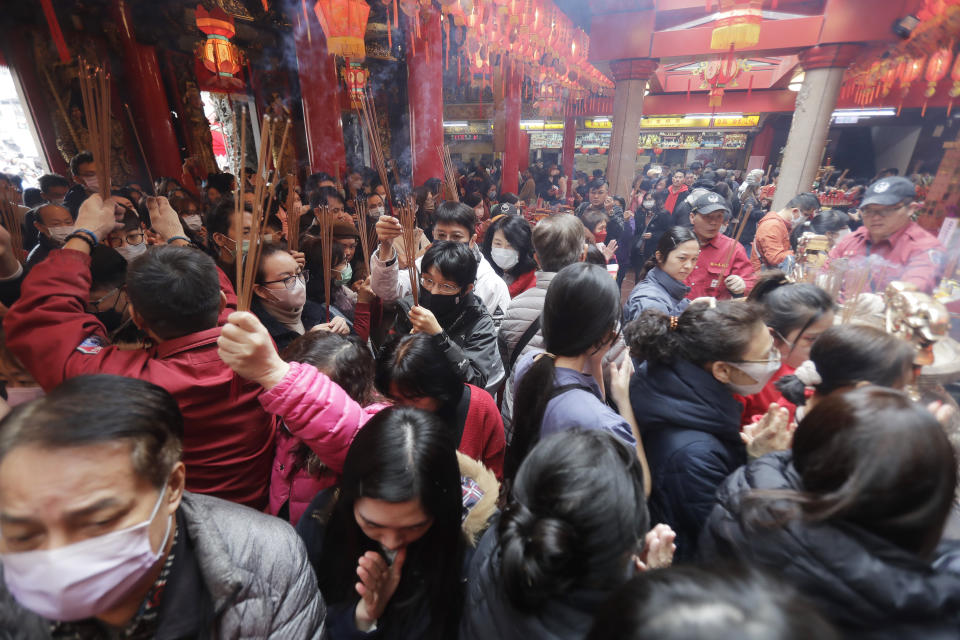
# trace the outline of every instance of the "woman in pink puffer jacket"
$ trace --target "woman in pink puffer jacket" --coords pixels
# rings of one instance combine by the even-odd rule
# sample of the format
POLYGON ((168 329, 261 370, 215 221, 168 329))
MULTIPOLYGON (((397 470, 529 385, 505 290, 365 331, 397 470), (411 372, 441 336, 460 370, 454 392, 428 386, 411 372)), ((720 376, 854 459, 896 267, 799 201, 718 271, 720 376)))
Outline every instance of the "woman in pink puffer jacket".
POLYGON ((265 388, 259 399, 265 410, 282 418, 281 428, 277 432, 276 451, 270 486, 269 512, 289 520, 294 526, 317 493, 338 482, 346 454, 357 432, 375 413, 390 405, 377 401, 373 383, 374 361, 369 350, 357 338, 316 331, 297 338, 282 354, 288 365, 287 373, 274 386, 265 388))

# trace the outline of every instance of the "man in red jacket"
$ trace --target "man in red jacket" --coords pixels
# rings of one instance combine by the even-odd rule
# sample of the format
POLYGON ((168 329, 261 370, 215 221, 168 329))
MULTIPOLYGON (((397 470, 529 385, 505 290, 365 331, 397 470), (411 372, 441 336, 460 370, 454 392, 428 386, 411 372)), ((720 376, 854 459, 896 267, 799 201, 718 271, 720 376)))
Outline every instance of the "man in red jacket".
POLYGON ((841 240, 829 253, 829 261, 839 258, 850 258, 854 267, 869 268, 871 273, 867 286, 869 291, 882 292, 890 281, 899 280, 916 286, 920 291, 931 292, 938 282, 943 263, 944 249, 936 238, 912 220, 919 208, 914 184, 908 179, 900 177, 887 177, 874 182, 865 193, 860 209, 863 226, 841 240), (867 264, 876 260, 880 264, 867 264))
POLYGON ((694 232, 701 246, 701 251, 694 269, 686 279, 685 284, 691 288, 687 298, 710 297, 725 299, 746 295, 755 283, 755 273, 742 245, 732 238, 721 233, 724 223, 729 219, 730 211, 723 197, 713 192, 704 192, 694 202, 689 216, 694 232))
POLYGON ((274 449, 275 423, 257 401, 259 386, 237 379, 217 355, 218 319, 228 300, 212 258, 189 246, 177 215, 164 197, 151 202, 152 226, 171 246, 155 248, 129 264, 126 287, 132 321, 149 336, 155 346, 142 350, 122 350, 108 344, 105 327, 84 309, 90 289, 90 250, 115 228, 114 203, 93 194, 81 205, 75 230, 63 247, 36 266, 23 282, 21 296, 4 319, 8 347, 47 391, 69 378, 88 373, 116 374, 152 382, 166 389, 176 400, 184 417, 183 459, 188 471, 187 490, 209 494, 260 509, 266 506, 274 449))

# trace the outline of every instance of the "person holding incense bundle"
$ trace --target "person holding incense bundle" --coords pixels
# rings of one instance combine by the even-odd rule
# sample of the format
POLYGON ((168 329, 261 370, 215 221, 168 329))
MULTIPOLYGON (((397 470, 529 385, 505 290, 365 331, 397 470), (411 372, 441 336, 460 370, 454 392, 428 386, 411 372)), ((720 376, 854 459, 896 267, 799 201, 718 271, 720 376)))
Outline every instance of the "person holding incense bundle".
POLYGON ((423 257, 419 293, 419 305, 415 304, 412 296, 407 296, 398 302, 398 312, 394 327, 395 334, 424 333, 431 336, 464 381, 494 393, 503 380, 504 372, 497 344, 497 332, 491 317, 478 297, 473 293, 477 270, 476 256, 464 243, 446 241, 434 243, 423 257))
POLYGON ((307 281, 306 292, 307 298, 322 307, 326 304, 326 290, 330 289, 331 322, 337 321, 335 325, 337 332, 347 333, 351 330, 357 296, 343 280, 349 266, 343 246, 336 242, 332 243, 329 281, 324 276, 323 247, 321 238, 309 237, 302 243, 306 267, 313 276, 307 281))
POLYGON ((748 293, 755 281, 755 273, 743 247, 737 239, 722 234, 721 229, 730 216, 730 210, 724 198, 713 192, 702 192, 692 203, 689 219, 695 235, 701 246, 701 252, 696 265, 684 283, 691 288, 687 296, 691 300, 701 297, 714 297, 718 299, 728 299, 732 297, 741 297, 748 293))
MULTIPOLYGON (((444 202, 436 208, 433 235, 435 241, 451 241, 468 245, 477 260, 476 279, 473 292, 482 302, 491 316, 498 318, 506 311, 510 301, 510 294, 506 283, 493 269, 476 247, 476 219, 473 210, 465 204, 456 202, 444 202)), ((409 278, 400 276, 397 264, 397 254, 394 248, 394 242, 402 236, 403 229, 398 218, 383 215, 376 226, 380 246, 371 256, 372 290, 387 304, 410 294, 411 286, 409 278)), ((422 273, 421 266, 422 257, 414 261, 418 272, 422 273)))
POLYGON ((254 287, 255 296, 250 308, 266 328, 280 350, 285 348, 298 337, 310 331, 321 330, 344 334, 349 333, 350 329, 344 318, 335 315, 328 324, 325 306, 307 298, 306 284, 309 278, 309 271, 300 266, 287 251, 277 244, 266 244, 262 249, 254 287))
POLYGON ((115 204, 94 193, 81 206, 75 229, 63 247, 36 267, 24 281, 19 301, 13 305, 4 320, 8 348, 47 391, 69 378, 88 373, 112 373, 156 383, 171 393, 185 416, 184 461, 188 469, 187 490, 209 494, 259 509, 267 507, 268 481, 274 453, 275 422, 258 404, 259 386, 239 379, 217 356, 218 322, 229 301, 213 259, 189 246, 178 217, 165 198, 149 199, 152 227, 167 242, 133 261, 127 270, 126 287, 130 316, 155 344, 148 349, 126 350, 108 344, 104 325, 86 310, 90 289, 90 253, 116 229, 115 204))

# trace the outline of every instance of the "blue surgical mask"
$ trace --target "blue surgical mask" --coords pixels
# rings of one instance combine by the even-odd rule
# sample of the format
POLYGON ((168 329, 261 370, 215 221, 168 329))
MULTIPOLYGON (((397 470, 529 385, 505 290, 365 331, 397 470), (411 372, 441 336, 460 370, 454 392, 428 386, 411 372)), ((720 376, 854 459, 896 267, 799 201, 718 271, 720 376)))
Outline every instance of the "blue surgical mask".
POLYGON ((340 284, 347 285, 351 282, 353 274, 352 265, 349 263, 347 263, 344 269, 339 272, 340 276, 339 280, 340 284))

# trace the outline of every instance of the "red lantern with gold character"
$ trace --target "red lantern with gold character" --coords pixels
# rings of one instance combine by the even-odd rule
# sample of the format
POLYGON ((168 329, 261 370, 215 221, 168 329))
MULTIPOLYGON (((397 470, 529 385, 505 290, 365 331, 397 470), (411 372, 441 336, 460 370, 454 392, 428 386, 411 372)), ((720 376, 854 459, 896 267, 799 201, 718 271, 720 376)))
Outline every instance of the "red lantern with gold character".
POLYGON ((318 0, 314 6, 314 10, 326 37, 328 51, 333 55, 351 59, 363 60, 365 56, 364 38, 370 10, 369 4, 364 0, 318 0))

